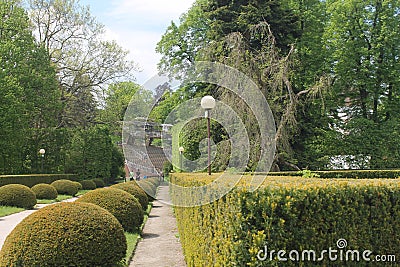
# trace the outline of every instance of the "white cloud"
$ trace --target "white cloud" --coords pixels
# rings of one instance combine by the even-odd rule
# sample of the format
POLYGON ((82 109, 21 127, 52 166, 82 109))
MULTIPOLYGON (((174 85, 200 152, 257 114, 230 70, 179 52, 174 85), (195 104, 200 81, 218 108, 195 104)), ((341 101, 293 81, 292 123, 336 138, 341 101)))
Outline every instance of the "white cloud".
POLYGON ((145 0, 147 1, 139 0, 118 0, 113 2, 114 9, 111 14, 113 16, 130 15, 135 14, 140 16, 144 16, 157 17, 159 21, 159 19, 174 19, 178 18, 181 14, 189 9, 194 1, 188 0, 145 0))
POLYGON ((144 70, 136 75, 138 83, 143 83, 157 73, 156 66, 161 56, 155 52, 156 46, 172 20, 178 22, 181 14, 185 12, 191 7, 195 0, 119 0, 110 1, 107 5, 103 1, 85 0, 81 0, 81 3, 91 5, 92 14, 102 23, 104 24, 106 29, 105 38, 110 40, 114 40, 125 49, 130 51, 129 59, 134 60, 144 70))

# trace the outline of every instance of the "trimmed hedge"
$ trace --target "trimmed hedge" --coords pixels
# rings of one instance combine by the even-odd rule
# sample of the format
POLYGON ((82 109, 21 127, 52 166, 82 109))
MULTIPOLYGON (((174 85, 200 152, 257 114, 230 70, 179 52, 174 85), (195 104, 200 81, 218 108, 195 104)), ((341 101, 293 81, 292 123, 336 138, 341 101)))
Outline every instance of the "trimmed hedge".
POLYGON ((96 189, 96 183, 92 180, 83 180, 79 182, 82 185, 82 189, 85 190, 92 190, 96 189))
POLYGON ((77 176, 73 174, 34 174, 30 175, 0 175, 0 186, 1 186, 9 184, 21 184, 30 187, 40 183, 44 183, 49 184, 57 180, 65 179, 70 180, 77 180, 77 176))
POLYGON ((0 205, 5 206, 11 206, 23 208, 28 209, 32 209, 37 203, 36 194, 30 188, 24 185, 18 184, 11 184, 5 185, 0 187, 0 205))
POLYGON ((131 232, 137 231, 143 222, 144 217, 144 213, 140 204, 136 198, 130 194, 120 189, 112 188, 102 188, 91 191, 80 197, 77 201, 95 204, 107 210, 116 217, 126 231, 131 232))
MULTIPOLYGON (((320 178, 345 178, 359 179, 390 178, 400 178, 400 170, 333 170, 331 171, 312 171, 312 173, 318 174, 320 178)), ((271 172, 267 175, 274 176, 302 176, 303 174, 302 172, 292 171, 285 172, 271 172)))
POLYGON ((39 184, 35 185, 31 188, 32 190, 35 194, 37 199, 48 199, 52 200, 57 198, 58 194, 58 193, 55 187, 51 185, 47 184, 39 184))
POLYGON ((91 180, 96 184, 96 188, 102 188, 106 186, 106 185, 103 179, 99 178, 96 178, 91 180))
POLYGON ((55 187, 59 195, 60 194, 64 194, 74 196, 78 193, 79 190, 78 187, 75 182, 68 180, 57 180, 50 184, 55 187))
POLYGON ((134 196, 136 198, 137 198, 142 207, 143 211, 146 211, 148 207, 149 201, 149 200, 145 191, 136 184, 136 182, 132 181, 131 182, 121 183, 113 185, 109 188, 114 188, 123 190, 134 196))
MULTIPOLYGON (((371 266, 369 261, 330 262, 327 253, 321 262, 306 261, 302 262, 289 260, 284 262, 278 261, 277 254, 278 250, 285 250, 287 259, 289 251, 315 250, 319 259, 322 252, 330 248, 338 250, 337 241, 344 238, 348 243, 344 250, 373 251, 370 260, 374 260, 373 255, 391 255, 396 254, 400 245, 400 179, 371 179, 367 180, 351 179, 324 179, 293 177, 268 177, 257 191, 250 192, 246 186, 249 176, 242 179, 237 187, 218 200, 206 205, 187 208, 174 207, 181 241, 188 266, 298 266, 302 264, 306 266, 371 266), (269 252, 276 251, 271 260, 268 255, 265 261, 258 260, 257 255, 263 256, 266 245, 269 252)), ((208 184, 219 175, 192 177, 188 174, 172 174, 171 183, 184 186, 208 184)), ((172 198, 190 198, 194 196, 182 196, 172 191, 172 198)))
POLYGON ((56 204, 43 208, 27 217, 20 223, 14 229, 7 238, 0 252, 0 266, 79 266, 83 267, 102 266, 113 266, 122 260, 125 256, 127 246, 123 228, 114 216, 104 209, 94 204, 74 202, 72 203, 62 203, 56 204))

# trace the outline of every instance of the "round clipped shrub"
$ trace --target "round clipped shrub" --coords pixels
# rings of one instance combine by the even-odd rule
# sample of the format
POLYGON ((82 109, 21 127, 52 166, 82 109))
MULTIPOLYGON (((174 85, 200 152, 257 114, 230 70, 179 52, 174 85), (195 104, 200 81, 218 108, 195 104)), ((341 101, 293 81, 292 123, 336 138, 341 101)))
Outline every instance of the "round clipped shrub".
POLYGON ((142 181, 138 181, 137 183, 140 187, 141 188, 145 191, 150 201, 155 199, 156 191, 157 188, 152 183, 148 182, 144 181, 146 180, 140 180, 142 181))
POLYGON ((94 181, 92 180, 83 180, 79 182, 82 186, 82 189, 85 190, 92 190, 96 189, 96 185, 94 181))
POLYGON ((101 266, 113 266, 122 260, 125 256, 127 246, 123 228, 116 218, 106 210, 96 205, 88 203, 84 203, 73 202, 55 204, 41 209, 25 218, 22 222, 18 224, 6 239, 1 251, 0 252, 0 266, 80 266, 84 267, 101 266))
POLYGON ((153 178, 149 178, 145 180, 145 181, 149 182, 155 186, 157 187, 161 184, 160 183, 159 179, 155 178, 151 177, 153 178))
POLYGON ((57 198, 58 194, 58 193, 55 187, 51 185, 42 183, 34 185, 31 189, 35 194, 37 199, 48 199, 52 200, 57 198))
POLYGON ((91 180, 96 184, 96 188, 102 188, 106 186, 106 185, 103 179, 99 178, 96 178, 91 180))
POLYGON ((137 198, 143 210, 146 211, 149 203, 149 200, 145 191, 136 184, 136 182, 128 182, 126 183, 121 183, 113 185, 109 188, 115 188, 123 190, 127 192, 137 198))
POLYGON ((0 205, 7 206, 11 206, 29 209, 33 208, 36 205, 37 201, 35 193, 28 187, 24 185, 18 184, 9 184, 0 187, 0 205))
POLYGON ((72 182, 77 186, 78 190, 78 191, 83 189, 82 184, 80 182, 74 181, 72 182))
POLYGON ((116 217, 126 231, 131 232, 135 231, 140 227, 142 223, 144 218, 144 214, 142 208, 140 204, 136 198, 130 194, 122 190, 114 188, 103 188, 101 189, 97 189, 89 192, 84 195, 77 200, 79 202, 85 202, 95 204, 107 210, 116 217))
POLYGON ((68 180, 63 179, 61 180, 57 180, 50 184, 55 187, 59 195, 60 194, 64 194, 68 195, 75 196, 79 190, 78 191, 78 187, 75 182, 68 180))

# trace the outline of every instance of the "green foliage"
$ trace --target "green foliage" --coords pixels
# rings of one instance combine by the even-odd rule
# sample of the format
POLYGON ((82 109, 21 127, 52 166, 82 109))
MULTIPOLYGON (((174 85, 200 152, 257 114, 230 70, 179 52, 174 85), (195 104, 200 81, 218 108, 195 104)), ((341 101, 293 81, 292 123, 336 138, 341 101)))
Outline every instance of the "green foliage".
POLYGON ((10 234, 7 238, 0 252, 0 266, 85 266, 89 267, 94 266, 113 266, 119 262, 125 257, 126 245, 126 241, 123 229, 117 219, 107 211, 95 205, 87 203, 60 203, 43 208, 24 219, 10 234))
POLYGON ((164 176, 168 176, 171 171, 172 173, 173 167, 173 166, 171 162, 169 161, 165 161, 163 165, 163 172, 164 176))
MULTIPOLYGON (((56 78, 56 73, 49 60, 49 56, 45 48, 37 44, 32 34, 29 19, 24 9, 20 7, 19 1, 0 1, 0 13, 3 18, 0 22, 0 60, 1 64, 0 81, 0 120, 2 126, 0 130, 0 150, 3 151, 0 158, 0 173, 15 174, 28 173, 32 167, 31 161, 37 161, 37 155, 33 156, 38 150, 29 150, 34 144, 38 145, 45 136, 33 134, 30 129, 49 129, 57 125, 57 118, 61 107, 60 94, 56 78)), ((34 172, 39 170, 35 167, 34 172)))
MULTIPOLYGON (((257 253, 268 245, 268 252, 281 249, 285 251, 311 249, 320 252, 328 247, 336 248, 336 241, 344 237, 348 243, 346 249, 371 250, 376 255, 393 254, 400 244, 398 228, 400 222, 399 215, 400 209, 398 196, 400 192, 399 181, 392 179, 357 180, 351 179, 338 179, 332 180, 312 178, 305 179, 301 177, 269 177, 257 191, 251 193, 246 186, 247 178, 242 179, 240 185, 218 200, 206 205, 194 207, 175 207, 180 237, 186 260, 188 266, 206 266, 211 262, 216 266, 224 266, 228 263, 233 266, 266 266, 268 262, 263 262, 257 259, 257 253)), ((188 174, 172 174, 173 184, 198 186, 210 182, 218 176, 192 176, 188 174)), ((370 266, 369 262, 363 261, 346 262, 346 266, 370 266)), ((297 261, 286 261, 285 266, 299 266, 297 261)), ((275 257, 269 264, 272 266, 281 264, 275 257)), ((172 191, 172 197, 186 198, 191 196, 175 195, 172 191)), ((327 256, 321 264, 329 265, 327 256)))
POLYGON ((83 180, 78 182, 82 185, 82 189, 85 190, 92 190, 96 189, 96 183, 92 180, 83 180))
POLYGON ((40 183, 42 184, 37 184, 35 185, 31 188, 32 190, 35 194, 37 199, 47 199, 52 200, 57 198, 58 194, 58 193, 55 187, 51 185, 40 183))
POLYGON ((82 202, 92 203, 97 205, 107 210, 116 217, 123 227, 125 231, 132 232, 137 231, 141 225, 143 221, 144 217, 144 213, 142 207, 137 199, 132 195, 120 189, 112 188, 103 188, 101 189, 93 190, 80 197, 77 201, 82 202))
POLYGON ((96 178, 91 180, 95 183, 96 187, 97 188, 101 188, 105 187, 106 184, 105 183, 103 179, 99 178, 96 178))
POLYGON ((145 191, 136 184, 136 182, 132 181, 133 182, 120 183, 113 185, 110 188, 120 189, 123 190, 132 195, 138 200, 142 207, 143 211, 146 211, 148 206, 149 200, 147 196, 145 191))
POLYGON ((73 181, 62 179, 63 180, 58 180, 51 183, 52 186, 55 187, 59 195, 60 194, 64 194, 72 196, 75 196, 78 192, 78 186, 73 181))
POLYGON ((17 184, 9 184, 0 187, 0 205, 5 206, 10 206, 31 209, 35 206, 37 202, 35 193, 28 187, 23 185, 17 184))
POLYGON ((120 160, 113 162, 113 153, 116 153, 113 148, 114 146, 111 141, 108 129, 102 126, 96 126, 86 130, 78 131, 76 133, 72 140, 71 147, 67 155, 66 172, 71 173, 76 173, 79 177, 87 179, 98 178, 109 179, 111 176, 111 172, 113 164, 120 166, 124 162, 120 160))

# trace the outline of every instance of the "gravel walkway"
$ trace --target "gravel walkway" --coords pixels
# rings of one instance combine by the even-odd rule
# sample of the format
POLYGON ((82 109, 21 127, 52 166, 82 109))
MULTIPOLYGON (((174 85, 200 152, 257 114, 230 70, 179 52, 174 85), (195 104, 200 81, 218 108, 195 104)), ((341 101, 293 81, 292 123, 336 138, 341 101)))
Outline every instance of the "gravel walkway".
POLYGON ((169 186, 160 186, 158 191, 157 198, 153 203, 153 207, 142 233, 142 238, 139 242, 132 260, 129 267, 148 267, 152 266, 157 267, 182 267, 186 266, 181 245, 178 238, 178 232, 172 206, 165 204, 165 202, 170 203, 169 198, 169 186))

